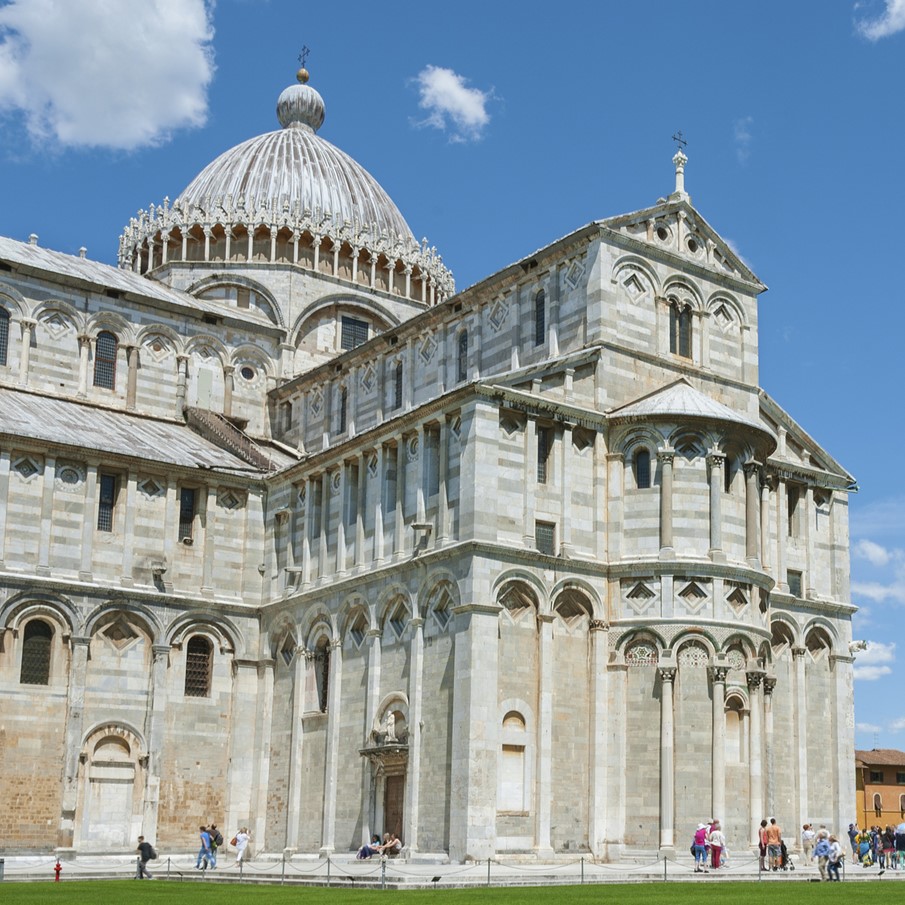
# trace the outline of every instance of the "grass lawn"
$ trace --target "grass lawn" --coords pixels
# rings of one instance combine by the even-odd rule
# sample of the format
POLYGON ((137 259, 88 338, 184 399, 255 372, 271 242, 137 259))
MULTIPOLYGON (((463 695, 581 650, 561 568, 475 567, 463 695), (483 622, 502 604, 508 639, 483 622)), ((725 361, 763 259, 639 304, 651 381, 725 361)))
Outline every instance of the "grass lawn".
POLYGON ((849 900, 853 891, 846 885, 793 882, 759 884, 755 882, 612 884, 582 886, 452 889, 393 891, 238 885, 111 880, 95 881, 21 883, 3 882, 0 886, 0 900, 6 905, 25 903, 80 905, 114 902, 118 905, 167 905, 179 903, 222 905, 225 901, 274 905, 303 902, 318 905, 486 905, 552 905, 556 903, 593 903, 597 905, 724 905, 802 905, 849 900))

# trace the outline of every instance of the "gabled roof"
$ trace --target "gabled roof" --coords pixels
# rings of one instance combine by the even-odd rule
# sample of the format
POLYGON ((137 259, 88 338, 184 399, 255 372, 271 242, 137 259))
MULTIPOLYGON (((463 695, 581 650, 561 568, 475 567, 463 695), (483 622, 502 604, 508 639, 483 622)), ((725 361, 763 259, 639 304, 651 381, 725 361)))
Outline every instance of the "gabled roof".
POLYGON ((608 411, 608 419, 613 421, 646 420, 659 418, 698 419, 725 421, 742 425, 772 437, 772 433, 761 423, 743 414, 739 413, 696 389, 683 377, 630 403, 608 411))
POLYGON ((19 440, 35 440, 43 443, 93 451, 169 465, 196 468, 225 469, 233 473, 260 474, 262 471, 200 436, 184 424, 130 414, 0 386, 0 435, 19 440))
POLYGON ((905 768, 905 752, 895 749, 873 749, 871 750, 855 750, 855 756, 856 764, 868 766, 900 766, 905 768))
POLYGON ((651 207, 599 221, 602 227, 663 249, 706 269, 754 284, 757 292, 762 292, 767 288, 732 248, 691 204, 686 198, 676 200, 662 201, 651 207), (699 248, 697 252, 690 251, 688 247, 680 247, 674 243, 661 243, 655 239, 651 244, 647 238, 648 223, 675 218, 679 212, 684 214, 686 224, 693 234, 711 244, 711 249, 699 248))

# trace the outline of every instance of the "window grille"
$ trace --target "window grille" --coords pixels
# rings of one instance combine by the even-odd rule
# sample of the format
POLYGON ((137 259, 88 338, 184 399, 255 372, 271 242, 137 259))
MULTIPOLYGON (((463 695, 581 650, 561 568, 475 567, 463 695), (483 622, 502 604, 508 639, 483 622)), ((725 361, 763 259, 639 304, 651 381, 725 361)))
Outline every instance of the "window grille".
POLYGON ((464 330, 459 334, 458 341, 457 368, 457 381, 461 382, 467 380, 468 362, 468 332, 464 330))
POLYGON ((8 351, 10 315, 4 307, 0 307, 0 366, 5 366, 8 362, 8 351))
POLYGON ((549 468, 549 461, 552 443, 552 428, 544 427, 537 428, 537 473, 536 478, 538 484, 546 484, 548 480, 549 468))
POLYGON ((355 317, 343 316, 341 319, 341 346, 342 350, 351 350, 364 343, 369 339, 369 326, 368 322, 355 317))
POLYGON ((546 341, 546 314, 545 291, 540 289, 535 297, 535 338, 534 342, 535 346, 543 345, 546 341))
POLYGON ((536 547, 539 552, 548 555, 555 555, 555 540, 556 528, 555 523, 539 521, 535 522, 535 535, 536 547))
POLYGON ((651 485, 650 452, 646 449, 641 449, 636 452, 634 459, 635 483, 637 489, 648 489, 651 485))
POLYGON ((347 426, 348 404, 348 395, 346 387, 340 388, 339 409, 339 414, 337 430, 339 434, 345 433, 347 426))
POLYGON ((23 637, 20 684, 49 685, 51 648, 53 633, 51 626, 45 621, 36 619, 29 622, 25 627, 23 637))
POLYGON ((115 475, 100 474, 100 488, 98 504, 97 531, 111 532, 113 528, 113 519, 117 493, 117 479, 115 475))
POLYGON ((192 488, 182 488, 180 492, 179 533, 178 537, 180 541, 192 540, 193 536, 196 505, 196 491, 192 488))
POLYGON ((117 346, 117 339, 112 333, 104 331, 98 334, 95 347, 94 385, 98 387, 109 389, 115 389, 117 346))
POLYGON ((196 635, 189 640, 186 649, 186 666, 184 695, 194 697, 209 697, 210 691, 213 647, 209 639, 196 635))
POLYGON ((403 365, 401 361, 396 364, 394 380, 394 403, 393 407, 396 411, 401 408, 403 403, 403 365))

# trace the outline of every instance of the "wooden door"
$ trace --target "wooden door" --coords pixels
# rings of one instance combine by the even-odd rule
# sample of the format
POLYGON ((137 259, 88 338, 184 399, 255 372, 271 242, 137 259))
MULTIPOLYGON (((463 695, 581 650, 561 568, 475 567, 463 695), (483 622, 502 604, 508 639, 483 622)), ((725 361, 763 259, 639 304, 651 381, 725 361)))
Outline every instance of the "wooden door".
POLYGON ((405 842, 402 836, 405 783, 405 775, 390 775, 385 778, 384 801, 384 820, 383 833, 392 832, 405 842))

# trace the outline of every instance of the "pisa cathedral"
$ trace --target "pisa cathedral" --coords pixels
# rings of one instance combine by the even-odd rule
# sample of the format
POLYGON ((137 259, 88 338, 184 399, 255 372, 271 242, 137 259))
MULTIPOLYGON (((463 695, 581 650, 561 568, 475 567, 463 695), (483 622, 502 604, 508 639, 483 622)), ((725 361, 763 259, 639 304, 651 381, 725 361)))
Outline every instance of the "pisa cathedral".
POLYGON ((685 154, 676 153, 674 191, 648 208, 588 224, 459 293, 436 250, 417 240, 392 200, 361 166, 320 136, 324 102, 303 71, 277 102, 280 127, 217 156, 178 196, 133 218, 120 237, 118 268, 0 237, 0 784, 6 852, 121 853, 133 851, 140 832, 168 854, 193 848, 199 822, 250 828, 256 854, 322 855, 354 851, 373 832, 397 830, 410 857, 619 857, 687 849, 698 821, 720 817, 733 850, 751 845, 759 819, 774 814, 787 831, 808 821, 843 828, 855 814, 848 498, 855 481, 758 383, 758 295, 766 288, 692 205, 684 185, 685 154))

